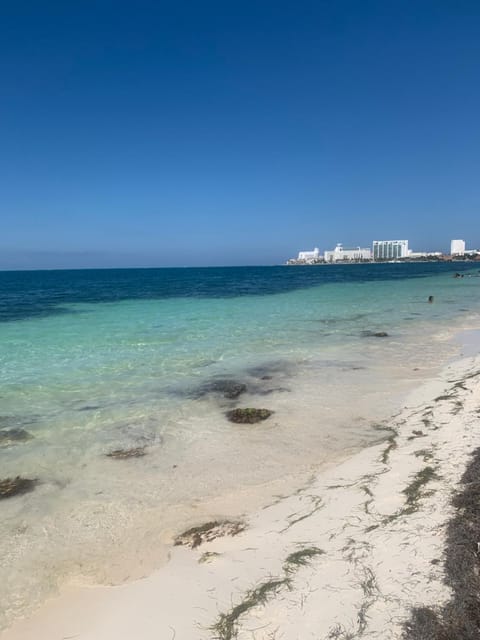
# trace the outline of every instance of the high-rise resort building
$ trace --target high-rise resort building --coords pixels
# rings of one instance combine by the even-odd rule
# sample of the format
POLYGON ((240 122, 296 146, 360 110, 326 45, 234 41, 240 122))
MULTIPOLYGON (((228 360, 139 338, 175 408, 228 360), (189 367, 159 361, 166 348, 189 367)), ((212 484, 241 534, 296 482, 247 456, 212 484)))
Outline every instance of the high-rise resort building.
POLYGON ((460 239, 453 239, 455 240, 451 240, 451 248, 450 253, 451 255, 464 256, 465 252, 465 241, 460 239))
POLYGON ((392 260, 408 257, 408 240, 385 240, 379 241, 373 241, 373 256, 374 260, 392 260))

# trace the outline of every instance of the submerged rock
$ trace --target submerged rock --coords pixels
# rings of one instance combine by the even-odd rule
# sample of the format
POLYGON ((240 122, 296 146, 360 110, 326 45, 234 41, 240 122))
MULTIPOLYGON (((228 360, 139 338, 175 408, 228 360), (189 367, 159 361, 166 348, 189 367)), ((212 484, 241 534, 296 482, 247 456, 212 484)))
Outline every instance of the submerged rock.
POLYGON ((197 389, 195 394, 198 398, 209 394, 221 394, 224 398, 231 399, 235 399, 247 391, 247 385, 232 379, 215 379, 217 380, 212 380, 202 385, 197 389))
POLYGON ((193 549, 205 542, 211 541, 219 537, 227 536, 234 536, 245 530, 246 526, 245 522, 224 520, 222 521, 212 521, 196 527, 194 527, 177 536, 174 541, 175 546, 187 546, 193 549))
POLYGON ((230 421, 235 423, 250 424, 256 423, 265 420, 271 416, 273 412, 267 409, 247 408, 237 408, 226 412, 226 416, 230 421))
POLYGON ((22 427, 36 423, 38 420, 38 416, 32 415, 0 415, 0 429, 13 429, 22 427))
POLYGON ((247 369, 247 373, 253 377, 262 380, 267 380, 271 379, 275 376, 289 376, 293 373, 295 366, 293 362, 285 360, 273 360, 247 369))
POLYGON ((10 429, 0 429, 0 446, 7 446, 18 443, 27 441, 33 439, 33 435, 23 429, 19 428, 14 428, 10 429))
POLYGON ((30 479, 17 476, 18 477, 0 480, 0 499, 8 498, 16 495, 20 495, 32 491, 37 483, 37 479, 30 479))
POLYGON ((273 387, 275 388, 263 389, 257 389, 254 393, 257 395, 265 396, 268 395, 275 393, 286 393, 291 392, 291 389, 290 389, 286 387, 273 387))
POLYGON ((137 447, 125 449, 118 449, 105 454, 108 457, 115 459, 125 459, 142 457, 146 455, 145 446, 140 446, 142 447, 137 447))
POLYGON ((365 337, 376 337, 380 338, 387 337, 390 335, 388 333, 384 331, 380 331, 376 332, 367 330, 362 332, 362 336, 365 337))

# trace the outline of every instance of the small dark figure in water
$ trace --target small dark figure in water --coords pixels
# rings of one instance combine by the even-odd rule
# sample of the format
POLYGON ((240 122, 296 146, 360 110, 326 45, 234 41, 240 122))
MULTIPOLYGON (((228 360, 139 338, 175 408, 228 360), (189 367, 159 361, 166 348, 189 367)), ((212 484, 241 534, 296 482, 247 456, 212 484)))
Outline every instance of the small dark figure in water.
POLYGON ((428 298, 428 302, 431 303, 433 303, 434 299, 434 296, 432 295, 431 294, 428 298))
POLYGON ((463 278, 464 276, 464 274, 459 274, 461 273, 456 272, 453 277, 456 278, 463 278))

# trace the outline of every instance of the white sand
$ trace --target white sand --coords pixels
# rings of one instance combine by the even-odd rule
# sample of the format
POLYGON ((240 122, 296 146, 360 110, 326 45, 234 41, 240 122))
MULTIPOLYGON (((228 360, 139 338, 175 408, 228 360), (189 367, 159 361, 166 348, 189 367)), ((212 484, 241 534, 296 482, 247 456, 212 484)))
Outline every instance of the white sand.
POLYGON ((273 579, 290 578, 290 583, 267 595, 266 601, 243 612, 233 626, 239 640, 296 640, 363 637, 385 640, 401 637, 401 626, 413 605, 441 605, 450 595, 442 580, 445 525, 451 515, 450 498, 468 462, 470 453, 480 445, 479 415, 480 397, 480 356, 471 356, 446 368, 436 380, 427 383, 410 396, 407 404, 388 426, 397 431, 387 459, 388 440, 367 449, 320 474, 292 496, 279 498, 275 503, 246 517, 248 529, 235 537, 220 537, 195 549, 172 547, 170 563, 146 578, 115 587, 70 586, 27 620, 20 621, 0 636, 1 640, 205 640, 219 637, 211 627, 249 596, 247 592, 273 579), (433 467, 438 477, 427 483, 413 513, 401 513, 408 505, 403 491, 424 467, 433 467), (308 546, 323 550, 306 565, 286 573, 283 565, 288 555, 308 546), (198 562, 204 552, 220 554, 204 564, 198 562), (464 388, 455 384, 465 378, 464 388))

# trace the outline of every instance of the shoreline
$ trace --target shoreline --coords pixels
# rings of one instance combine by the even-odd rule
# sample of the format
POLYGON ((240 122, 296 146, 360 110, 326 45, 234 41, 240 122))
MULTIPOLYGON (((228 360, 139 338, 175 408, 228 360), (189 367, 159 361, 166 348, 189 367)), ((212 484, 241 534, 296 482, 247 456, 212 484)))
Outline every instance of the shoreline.
MULTIPOLYGON (((185 433, 199 434, 191 465, 171 455, 177 438, 162 439, 161 445, 149 448, 148 457, 125 462, 109 460, 99 442, 90 454, 77 443, 88 467, 72 466, 74 451, 65 456, 67 473, 53 473, 55 466, 47 473, 24 467, 26 477, 46 477, 31 496, 1 503, 8 517, 10 509, 16 519, 4 518, 4 576, 0 627, 7 630, 17 619, 27 617, 70 583, 89 585, 117 585, 147 576, 166 564, 174 533, 212 517, 233 517, 262 508, 276 493, 292 494, 306 477, 338 463, 379 439, 379 433, 370 427, 396 413, 410 390, 435 374, 460 349, 450 341, 457 328, 471 325, 462 315, 452 326, 445 323, 428 336, 426 329, 431 323, 415 324, 415 330, 399 334, 392 328, 388 340, 355 337, 354 352, 347 341, 340 352, 336 349, 301 362, 301 369, 289 370, 282 361, 262 361, 256 375, 273 374, 280 363, 279 377, 265 382, 273 387, 289 386, 290 392, 257 397, 245 395, 242 404, 258 403, 275 411, 275 417, 260 428, 233 427, 224 421, 222 397, 191 404, 200 421, 179 423, 185 433), (207 428, 191 429, 196 423, 207 428), (207 429, 216 429, 208 438, 207 429)), ((59 444, 55 429, 49 431, 53 439, 35 438, 31 444, 6 451, 14 454, 35 453, 35 443, 43 444, 43 455, 51 455, 59 444)), ((116 413, 120 424, 129 424, 121 406, 116 413)), ((149 434, 150 423, 140 424, 139 434, 149 434)), ((224 375, 236 377, 237 368, 229 366, 224 375)), ((16 476, 18 467, 13 464, 7 475, 16 476)), ((71 435, 83 436, 84 430, 76 428, 71 435)), ((73 418, 88 414, 72 412, 73 418)), ((215 370, 208 377, 215 379, 215 370)))
POLYGON ((364 449, 338 464, 321 471, 293 495, 280 497, 270 505, 245 517, 246 529, 234 537, 221 536, 193 548, 172 546, 169 563, 145 578, 113 587, 70 585, 26 620, 18 621, 0 635, 1 640, 52 640, 71 636, 89 640, 181 638, 196 640, 244 638, 273 639, 361 637, 364 633, 373 638, 401 638, 403 624, 414 606, 442 605, 451 595, 443 583, 444 528, 451 514, 450 497, 480 439, 469 426, 479 419, 480 379, 479 333, 469 332, 468 357, 449 363, 438 376, 413 392, 399 414, 378 430, 385 435, 383 442, 364 449))

